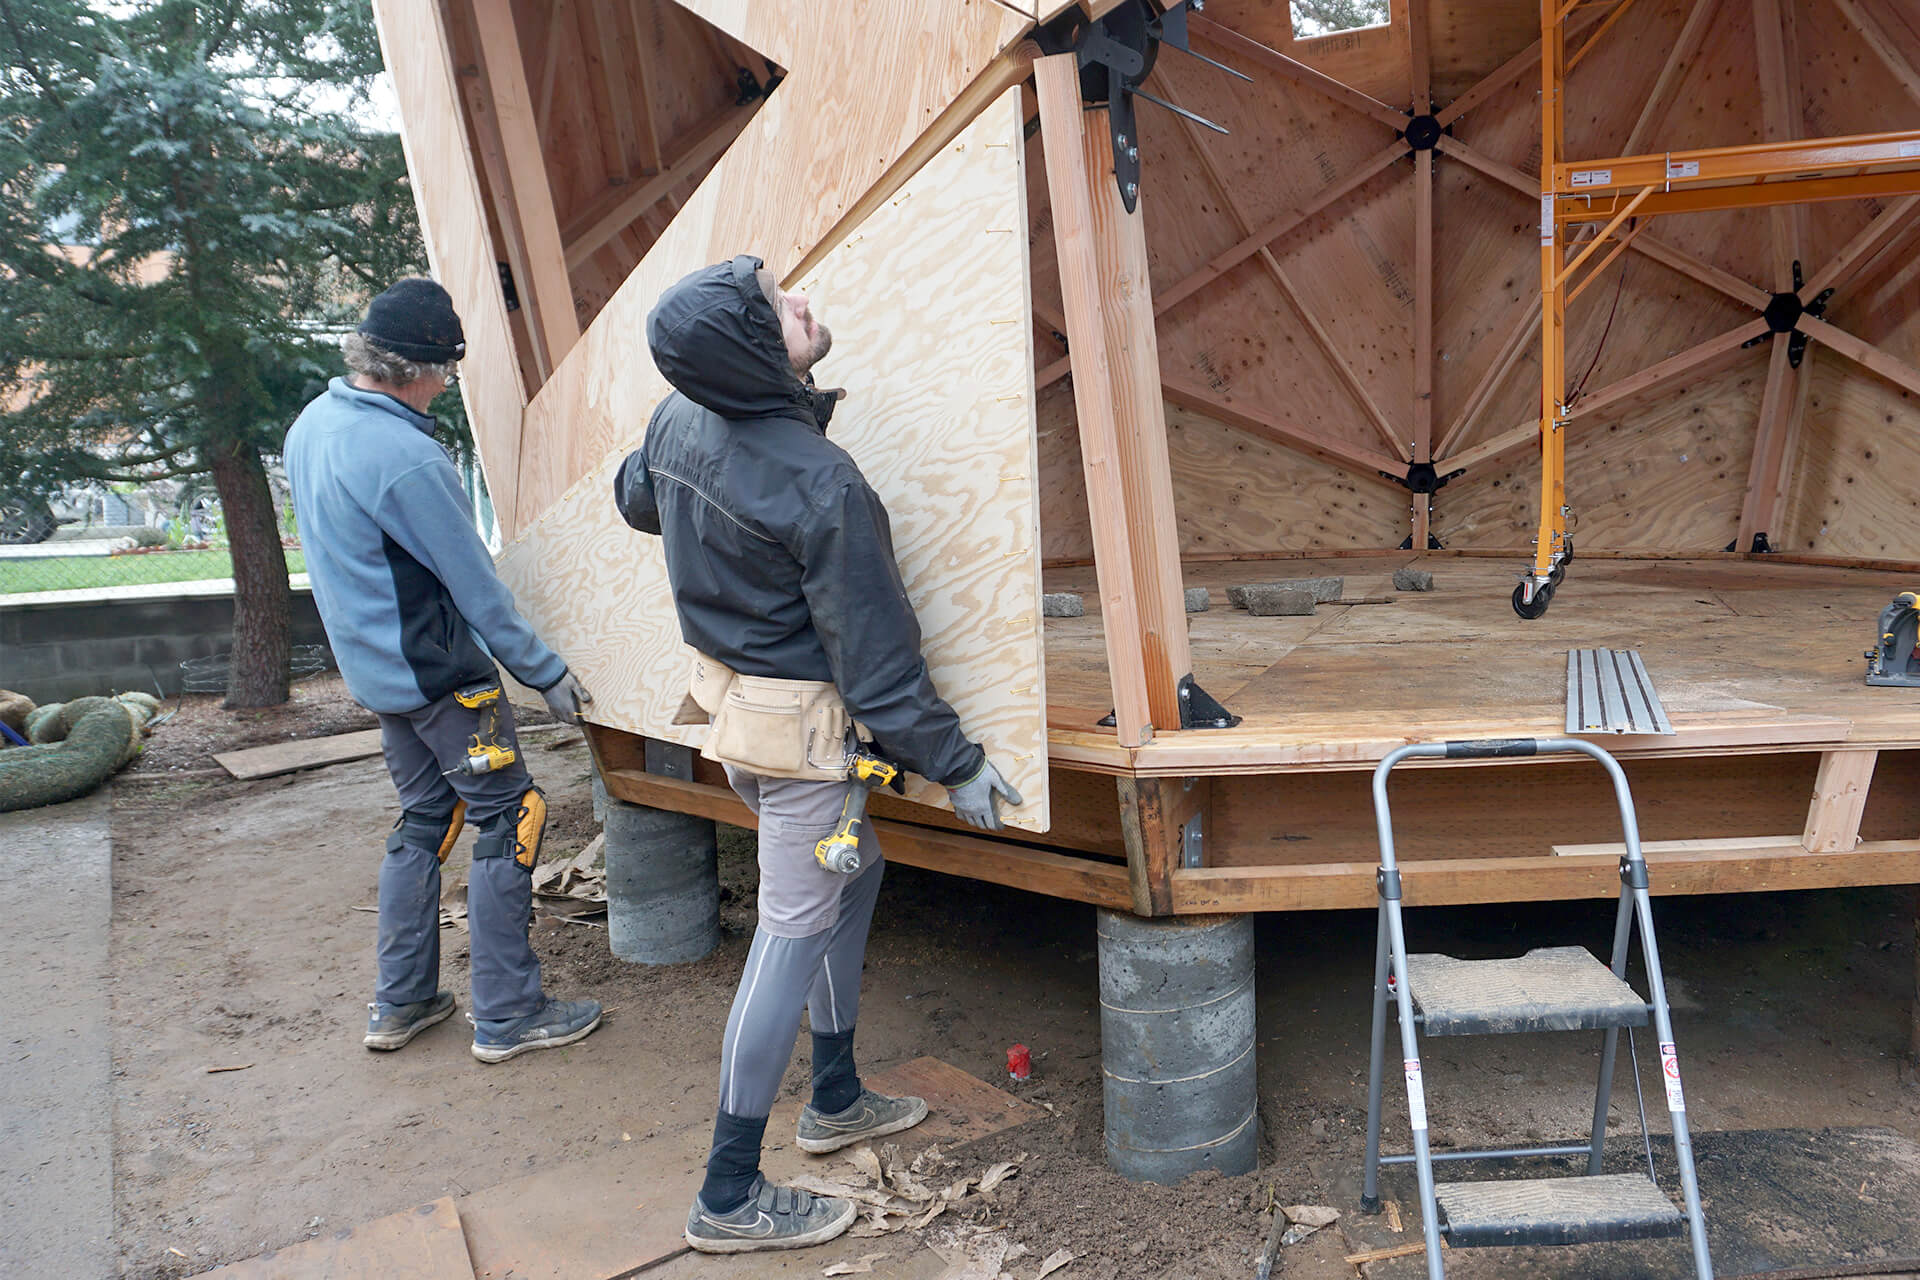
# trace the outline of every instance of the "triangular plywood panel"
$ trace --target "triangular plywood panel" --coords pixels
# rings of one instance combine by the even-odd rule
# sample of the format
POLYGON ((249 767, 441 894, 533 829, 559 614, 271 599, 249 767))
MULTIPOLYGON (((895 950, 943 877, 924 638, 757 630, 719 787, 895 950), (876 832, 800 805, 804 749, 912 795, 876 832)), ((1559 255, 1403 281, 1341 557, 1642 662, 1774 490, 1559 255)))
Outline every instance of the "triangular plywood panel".
MULTIPOLYGON (((801 281, 835 334, 834 352, 816 371, 824 384, 848 387, 830 435, 852 454, 889 508, 900 567, 925 634, 924 648, 936 685, 1028 803, 1003 816, 1014 825, 1041 831, 1048 825, 1033 380, 1019 94, 1009 90, 801 281)), ((652 737, 695 743, 706 730, 670 724, 684 692, 689 651, 682 646, 658 539, 635 533, 617 516, 610 495, 620 452, 610 455, 504 553, 499 569, 530 621, 568 660, 594 694, 595 723, 652 737)), ((605 374, 619 377, 637 420, 668 392, 636 337, 629 360, 605 374)), ((945 790, 916 779, 909 798, 944 804, 945 790)))

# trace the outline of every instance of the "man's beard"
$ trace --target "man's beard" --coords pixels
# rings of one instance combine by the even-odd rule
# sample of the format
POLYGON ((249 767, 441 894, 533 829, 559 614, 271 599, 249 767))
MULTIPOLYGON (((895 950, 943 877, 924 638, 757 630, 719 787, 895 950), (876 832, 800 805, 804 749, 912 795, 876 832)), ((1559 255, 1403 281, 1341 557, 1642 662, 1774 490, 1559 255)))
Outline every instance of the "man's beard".
POLYGON ((804 363, 797 368, 797 372, 805 373, 828 354, 832 345, 832 333, 824 324, 815 323, 812 340, 804 363))

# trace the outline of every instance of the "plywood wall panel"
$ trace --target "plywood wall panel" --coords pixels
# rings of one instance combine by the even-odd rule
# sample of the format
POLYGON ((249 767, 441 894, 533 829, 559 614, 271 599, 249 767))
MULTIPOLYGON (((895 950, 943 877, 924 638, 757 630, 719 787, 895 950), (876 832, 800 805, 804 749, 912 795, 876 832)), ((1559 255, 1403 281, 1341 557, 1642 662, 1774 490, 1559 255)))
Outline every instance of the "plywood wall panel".
MULTIPOLYGON (((958 711, 968 735, 987 744, 1000 771, 1030 800, 1008 820, 1036 831, 1047 827, 1044 675, 1038 602, 1040 554, 1018 97, 1008 91, 803 281, 836 336, 834 352, 817 370, 822 381, 851 391, 834 418, 832 437, 852 454, 889 508, 899 563, 925 634, 924 649, 937 685, 958 711)), ((616 454, 605 461, 500 558, 501 573, 534 626, 564 655, 593 693, 595 722, 645 735, 694 742, 704 731, 670 725, 685 688, 686 661, 657 540, 628 529, 610 499, 616 454)), ((916 779, 910 798, 944 804, 945 790, 916 779)), ((653 406, 641 400, 630 407, 642 422, 653 406)))
POLYGON ((1837 556, 1906 559, 1920 558, 1920 399, 1823 353, 1814 365, 1813 384, 1799 452, 1786 463, 1792 469, 1784 547, 1793 551, 1837 556))
MULTIPOLYGON (((1577 546, 1593 550, 1720 550, 1734 537, 1744 494, 1759 396, 1766 370, 1766 351, 1757 348, 1728 370, 1646 398, 1621 413, 1577 420, 1569 439, 1566 471, 1569 502, 1576 514, 1573 536, 1577 546)), ((1448 547, 1525 547, 1538 527, 1538 454, 1532 451, 1513 463, 1456 481, 1435 498, 1435 532, 1448 547)))
POLYGON ((656 399, 661 385, 653 371, 632 359, 647 311, 661 290, 691 267, 749 250, 763 256, 784 279, 852 208, 1026 29, 1018 15, 998 5, 951 0, 849 0, 833 22, 821 22, 809 6, 720 0, 686 0, 686 7, 790 72, 575 347, 526 412, 521 439, 519 523, 530 526, 619 446, 636 438, 642 427, 633 407, 656 399))

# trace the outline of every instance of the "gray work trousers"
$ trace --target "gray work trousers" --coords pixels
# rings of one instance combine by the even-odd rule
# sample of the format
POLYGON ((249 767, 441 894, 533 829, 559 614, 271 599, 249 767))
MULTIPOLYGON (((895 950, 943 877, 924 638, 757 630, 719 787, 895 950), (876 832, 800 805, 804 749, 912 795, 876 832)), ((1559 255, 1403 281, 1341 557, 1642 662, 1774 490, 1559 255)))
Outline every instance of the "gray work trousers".
POLYGON ((789 1062, 803 1007, 815 1034, 852 1030, 857 1018, 865 948, 883 873, 883 858, 870 824, 862 829, 862 869, 851 877, 823 869, 814 858, 815 845, 835 829, 850 783, 765 777, 728 766, 729 783, 758 817, 759 919, 723 1039, 719 1109, 736 1117, 758 1119, 768 1116, 789 1062))
MULTIPOLYGON (((379 715, 384 757, 405 814, 414 818, 446 819, 460 799, 466 801, 465 823, 482 831, 495 822, 512 822, 533 780, 521 762, 474 778, 458 772, 446 776, 464 757, 484 713, 464 707, 450 694, 413 712, 379 715)), ((534 1013, 543 1005, 540 965, 530 946, 531 875, 508 856, 472 860, 468 883, 471 1013, 479 1020, 509 1020, 534 1013)), ((441 875, 437 847, 410 840, 384 858, 380 873, 377 1002, 404 1005, 432 998, 439 984, 441 875)), ((499 741, 519 753, 511 709, 501 698, 499 741)))

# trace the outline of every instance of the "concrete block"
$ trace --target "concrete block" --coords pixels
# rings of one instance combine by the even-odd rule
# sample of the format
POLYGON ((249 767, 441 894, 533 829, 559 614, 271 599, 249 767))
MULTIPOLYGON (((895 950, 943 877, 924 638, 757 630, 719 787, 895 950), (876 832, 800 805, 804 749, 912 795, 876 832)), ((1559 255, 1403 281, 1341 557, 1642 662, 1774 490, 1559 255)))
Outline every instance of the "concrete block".
POLYGON ((1042 597, 1043 616, 1050 617, 1070 618, 1085 616, 1084 598, 1079 593, 1045 593, 1042 597))
POLYGON ((1097 921, 1100 986, 1106 1147, 1110 1166, 1131 1180, 1171 1183, 1208 1168, 1232 1177, 1254 1169, 1258 1142, 1252 916, 1188 917, 1152 920, 1103 909, 1097 921))
POLYGON ((1393 577, 1393 586, 1398 591, 1427 592, 1433 590, 1433 576, 1431 572, 1408 568, 1402 568, 1395 571, 1393 577))
POLYGON ((716 835, 710 819, 632 804, 609 797, 606 802, 605 841, 610 949, 620 959, 647 964, 685 963, 705 957, 720 941, 716 835))
POLYGON ((1210 597, 1207 589, 1203 587, 1194 587, 1185 589, 1185 610, 1188 614, 1208 611, 1210 607, 1210 597))
POLYGON ((1313 615, 1315 611, 1315 598, 1310 591, 1274 584, 1255 584, 1244 589, 1245 608, 1254 616, 1282 616, 1313 615))
POLYGON ((1309 592, 1315 603, 1334 601, 1341 598, 1344 588, 1344 577, 1317 577, 1288 579, 1226 588, 1229 601, 1234 607, 1245 608, 1246 593, 1256 587, 1285 588, 1309 592))

